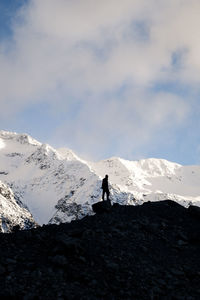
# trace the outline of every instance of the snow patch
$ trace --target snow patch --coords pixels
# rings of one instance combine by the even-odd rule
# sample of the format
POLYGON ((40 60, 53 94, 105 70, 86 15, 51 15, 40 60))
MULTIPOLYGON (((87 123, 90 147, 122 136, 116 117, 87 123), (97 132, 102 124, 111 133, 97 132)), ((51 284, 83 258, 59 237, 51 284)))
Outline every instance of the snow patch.
POLYGON ((5 145, 4 141, 0 138, 0 149, 4 148, 5 146, 5 145))

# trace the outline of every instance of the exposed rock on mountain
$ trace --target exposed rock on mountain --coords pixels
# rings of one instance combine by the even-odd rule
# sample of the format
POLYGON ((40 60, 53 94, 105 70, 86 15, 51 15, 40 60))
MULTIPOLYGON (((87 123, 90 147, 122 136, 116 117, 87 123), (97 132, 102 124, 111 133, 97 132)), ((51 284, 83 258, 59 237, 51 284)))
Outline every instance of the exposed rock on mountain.
MULTIPOLYGON (((0 131, 0 179, 11 187, 15 195, 26 205, 36 220, 40 225, 50 223, 68 222, 84 216, 92 214, 92 210, 91 205, 101 199, 101 177, 95 173, 87 162, 77 157, 71 150, 61 149, 57 151, 48 145, 39 143, 27 135, 0 131)), ((113 195, 113 200, 123 203, 126 198, 133 202, 134 198, 133 194, 126 192, 121 192, 117 186, 112 186, 111 182, 111 191, 113 195)))
POLYGON ((20 199, 15 199, 12 190, 7 186, 0 181, 0 232, 9 233, 7 232, 12 232, 15 227, 17 226, 22 229, 28 229, 32 228, 36 226, 36 224, 31 214, 30 213, 24 206, 21 202, 20 199))
POLYGON ((0 131, 0 180, 8 185, 13 191, 16 199, 19 199, 30 211, 37 223, 41 224, 67 222, 92 214, 92 205, 96 202, 100 201, 102 192, 101 187, 102 176, 109 175, 110 193, 112 203, 117 203, 125 205, 136 205, 148 201, 157 201, 167 199, 171 199, 176 201, 187 207, 191 204, 200 205, 200 166, 184 166, 161 159, 148 159, 137 161, 130 161, 115 157, 94 163, 83 160, 73 153, 71 150, 63 148, 57 150, 46 144, 42 144, 26 134, 22 134, 0 131))
POLYGON ((141 300, 158 299, 190 299, 196 300, 200 299, 199 277, 200 273, 200 220, 197 208, 187 209, 172 201, 163 201, 152 203, 148 202, 140 206, 121 206, 116 204, 106 212, 87 217, 69 224, 49 225, 27 231, 21 231, 8 235, 0 234, 0 299, 63 299, 135 299, 141 300))

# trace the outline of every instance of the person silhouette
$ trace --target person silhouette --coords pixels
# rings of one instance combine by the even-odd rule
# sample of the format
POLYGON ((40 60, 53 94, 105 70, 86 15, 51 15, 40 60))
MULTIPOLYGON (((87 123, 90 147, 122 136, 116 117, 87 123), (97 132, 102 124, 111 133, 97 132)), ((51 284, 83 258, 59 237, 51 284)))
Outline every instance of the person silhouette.
POLYGON ((110 192, 109 194, 108 181, 108 175, 105 175, 105 177, 102 181, 102 190, 103 188, 102 196, 102 200, 105 201, 104 196, 105 198, 105 194, 106 192, 107 200, 108 201, 110 200, 109 197, 110 192))

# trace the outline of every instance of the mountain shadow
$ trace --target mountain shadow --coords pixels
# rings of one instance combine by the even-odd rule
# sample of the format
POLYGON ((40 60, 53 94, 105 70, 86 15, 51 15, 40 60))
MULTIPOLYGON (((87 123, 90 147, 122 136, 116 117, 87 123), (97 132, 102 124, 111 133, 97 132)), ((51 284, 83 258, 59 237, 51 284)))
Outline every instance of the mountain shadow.
POLYGON ((168 200, 154 203, 147 202, 140 206, 121 206, 116 204, 93 216, 87 216, 81 220, 75 221, 69 224, 49 225, 27 231, 20 231, 10 234, 0 234, 0 299, 8 298, 19 299, 147 299, 200 299, 200 288, 199 284, 200 268, 200 215, 199 208, 192 207, 187 209, 174 202, 168 200))

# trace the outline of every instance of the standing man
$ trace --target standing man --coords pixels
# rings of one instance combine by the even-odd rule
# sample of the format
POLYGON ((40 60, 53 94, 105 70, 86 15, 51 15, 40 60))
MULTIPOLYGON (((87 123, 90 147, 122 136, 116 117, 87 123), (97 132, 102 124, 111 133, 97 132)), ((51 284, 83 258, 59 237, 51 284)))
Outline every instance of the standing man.
POLYGON ((108 180, 108 175, 105 175, 105 177, 102 181, 102 187, 103 191, 102 196, 102 200, 105 201, 104 198, 106 192, 107 200, 107 201, 111 200, 109 199, 109 195, 108 180))

